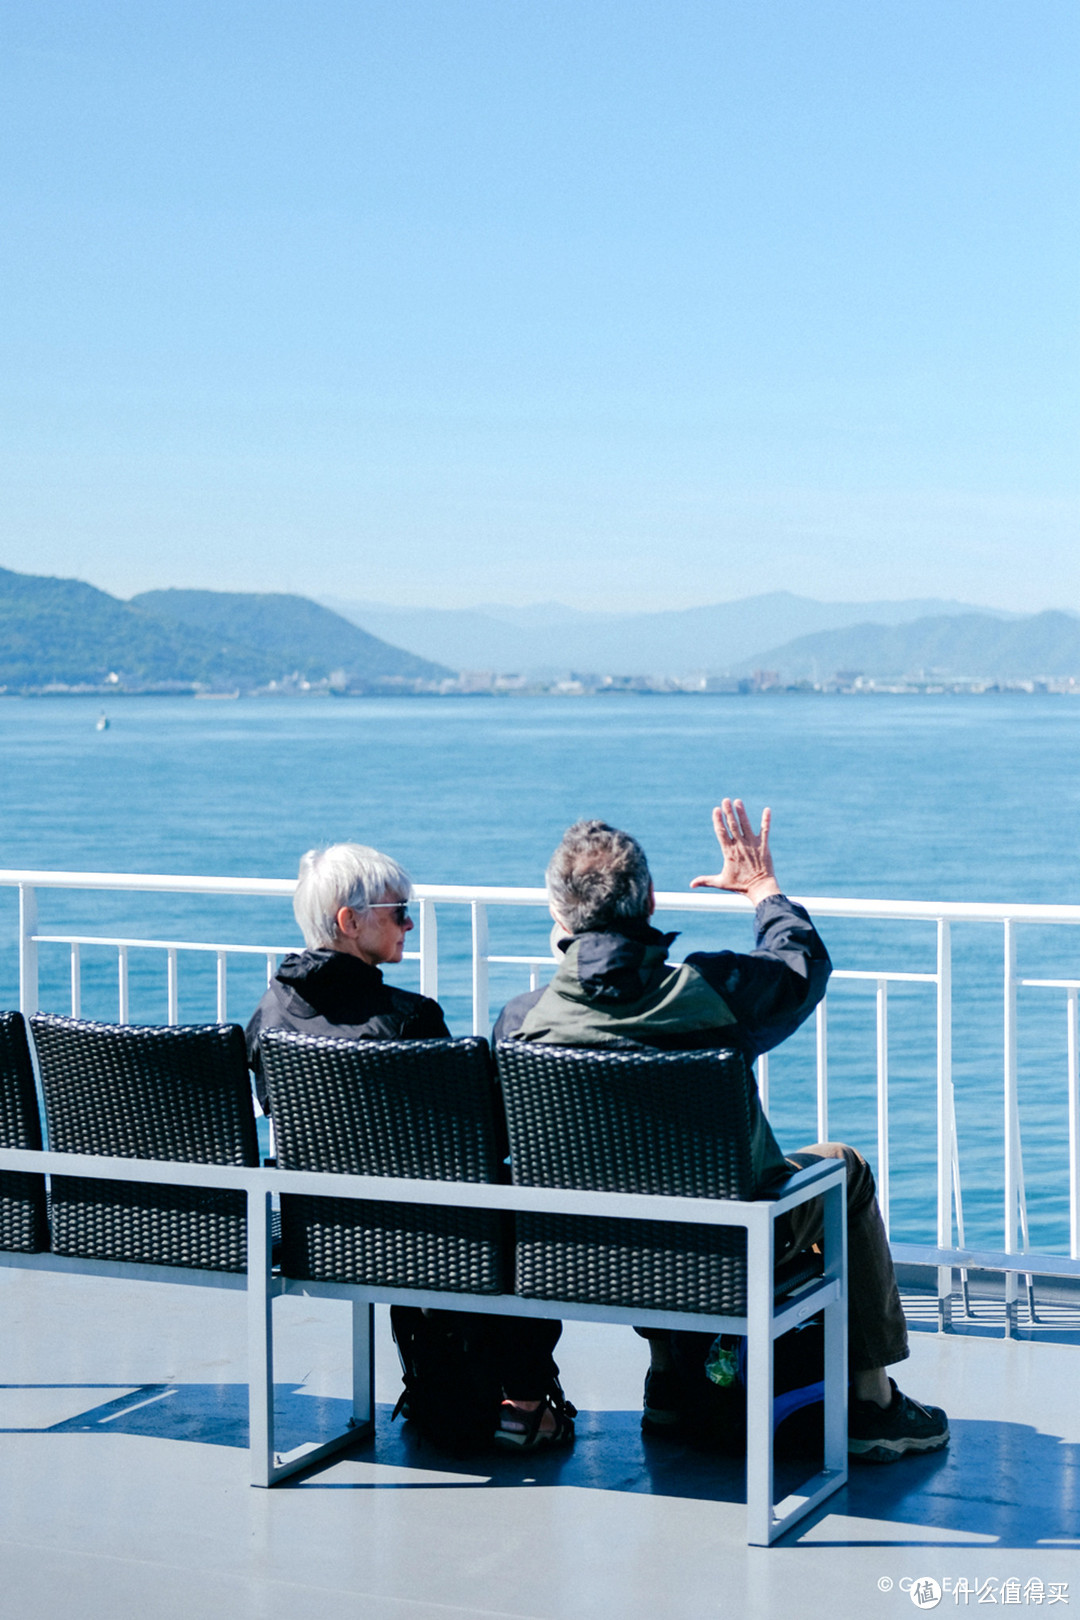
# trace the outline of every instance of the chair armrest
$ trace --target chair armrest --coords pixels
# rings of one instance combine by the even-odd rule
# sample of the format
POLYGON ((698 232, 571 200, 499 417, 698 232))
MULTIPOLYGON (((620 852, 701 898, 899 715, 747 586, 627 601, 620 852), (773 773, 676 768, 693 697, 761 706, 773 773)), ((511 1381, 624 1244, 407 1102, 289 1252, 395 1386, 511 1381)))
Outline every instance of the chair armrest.
POLYGON ((838 1183, 842 1186, 846 1184, 846 1165, 842 1159, 828 1159, 796 1171, 767 1201, 773 1204, 778 1216, 818 1195, 838 1183))

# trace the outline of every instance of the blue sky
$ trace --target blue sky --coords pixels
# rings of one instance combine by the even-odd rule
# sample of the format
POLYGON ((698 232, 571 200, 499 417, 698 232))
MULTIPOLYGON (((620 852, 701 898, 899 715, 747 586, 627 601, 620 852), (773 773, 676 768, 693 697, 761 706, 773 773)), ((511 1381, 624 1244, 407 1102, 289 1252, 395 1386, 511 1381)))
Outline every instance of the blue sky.
POLYGON ((832 600, 938 594, 1022 609, 1080 606, 1076 476, 1080 409, 1079 11, 1072 0, 436 0, 7 1, 0 27, 2 566, 83 577, 119 594, 168 585, 277 590, 432 605, 559 599, 592 608, 678 607, 782 588, 832 600))

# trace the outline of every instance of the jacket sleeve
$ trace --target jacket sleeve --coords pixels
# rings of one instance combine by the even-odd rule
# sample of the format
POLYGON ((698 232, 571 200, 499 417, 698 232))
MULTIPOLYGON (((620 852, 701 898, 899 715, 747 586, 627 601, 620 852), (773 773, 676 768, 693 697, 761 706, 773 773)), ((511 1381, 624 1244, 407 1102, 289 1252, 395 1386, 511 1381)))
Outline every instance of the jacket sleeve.
POLYGON ((416 1002, 404 1023, 401 1033, 401 1039, 427 1039, 450 1038, 450 1032, 446 1024, 441 1007, 436 1001, 426 997, 417 997, 416 1002))
POLYGON ((248 1066, 253 1075, 256 1095, 260 1105, 266 1115, 270 1115, 270 1106, 259 1046, 259 1037, 263 1024, 265 996, 256 1009, 245 1030, 245 1043, 247 1052, 248 1066))
POLYGON ((737 1021, 740 1045, 750 1058, 776 1047, 801 1025, 824 996, 831 969, 831 960, 805 909, 783 895, 766 898, 755 910, 756 948, 750 955, 731 952, 693 953, 687 960, 725 1000, 737 1021))

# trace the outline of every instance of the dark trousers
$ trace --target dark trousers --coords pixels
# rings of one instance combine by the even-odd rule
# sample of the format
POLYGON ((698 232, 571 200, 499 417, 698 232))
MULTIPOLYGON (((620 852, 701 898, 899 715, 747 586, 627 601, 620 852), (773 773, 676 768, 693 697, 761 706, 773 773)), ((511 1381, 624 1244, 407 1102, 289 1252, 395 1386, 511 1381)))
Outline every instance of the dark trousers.
MULTIPOLYGON (((909 1354, 908 1337, 891 1255, 877 1201, 874 1179, 869 1164, 856 1150, 844 1144, 819 1143, 786 1156, 794 1169, 805 1168, 824 1159, 844 1159, 847 1168, 848 1308, 848 1363, 850 1373, 867 1371, 905 1360, 909 1354)), ((820 1243, 823 1236, 822 1199, 814 1197, 777 1222, 778 1261, 820 1243)), ((665 1339, 668 1329, 637 1329, 644 1339, 665 1339)))
POLYGON ((562 1331, 562 1323, 557 1320, 508 1316, 490 1316, 485 1319, 501 1372, 504 1394, 507 1398, 521 1401, 540 1400, 550 1392, 559 1372, 552 1353, 562 1331))
MULTIPOLYGON (((847 1166, 848 1312, 850 1372, 859 1372, 887 1366, 909 1357, 907 1328, 899 1296, 891 1254, 878 1206, 873 1174, 866 1160, 855 1149, 839 1143, 819 1143, 786 1156, 795 1168, 805 1168, 824 1159, 843 1159, 847 1166)), ((822 1201, 816 1197, 792 1211, 788 1219, 790 1239, 786 1255, 814 1246, 822 1241, 822 1201)))

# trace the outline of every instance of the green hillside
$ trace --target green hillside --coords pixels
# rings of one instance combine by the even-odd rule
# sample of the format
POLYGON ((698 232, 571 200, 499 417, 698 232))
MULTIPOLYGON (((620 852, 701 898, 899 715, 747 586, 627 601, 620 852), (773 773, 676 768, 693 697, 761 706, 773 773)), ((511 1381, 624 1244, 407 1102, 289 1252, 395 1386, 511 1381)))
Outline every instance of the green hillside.
POLYGON ((34 576, 0 569, 0 686, 11 693, 55 687, 100 686, 114 676, 121 687, 140 689, 173 686, 252 689, 295 676, 314 683, 344 671, 346 684, 356 686, 392 679, 437 679, 450 672, 370 636, 328 610, 299 597, 230 595, 202 592, 160 592, 126 603, 82 581, 34 576))
POLYGON ((131 607, 185 627, 202 631, 223 645, 271 650, 278 665, 278 674, 296 672, 308 679, 322 678, 339 669, 349 677, 367 680, 383 678, 440 679, 451 672, 444 667, 384 642, 332 611, 308 599, 296 595, 232 593, 173 589, 144 593, 131 599, 131 607))
POLYGON ((903 625, 862 624, 801 637, 759 654, 754 662, 760 667, 776 670, 788 678, 820 678, 841 670, 882 678, 898 677, 924 670, 955 677, 973 677, 1000 680, 1080 676, 1080 617, 1070 613, 1049 611, 1012 621, 975 613, 921 619, 903 625))

